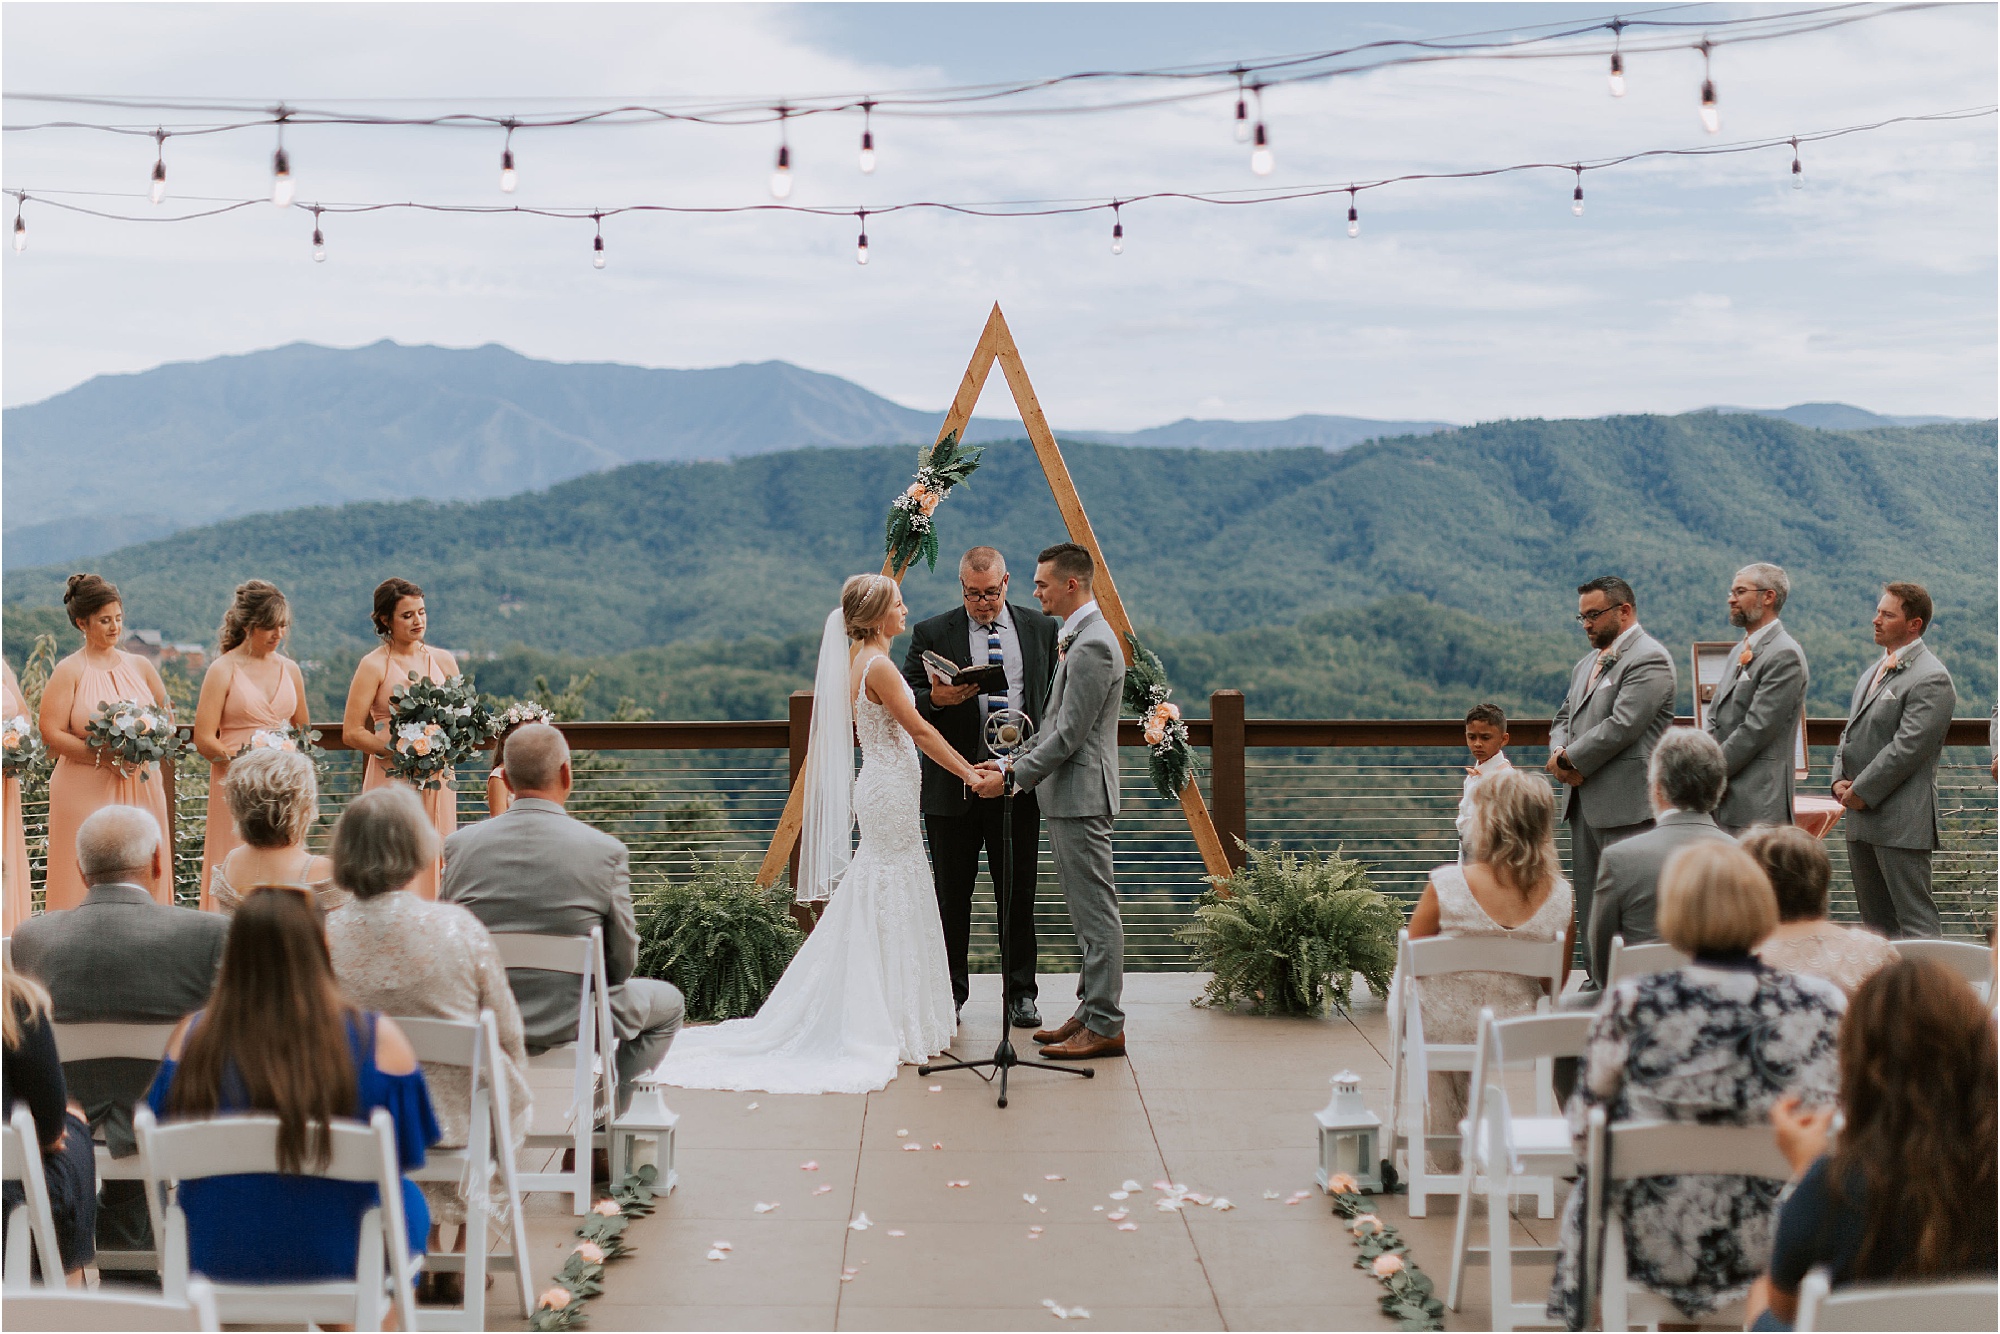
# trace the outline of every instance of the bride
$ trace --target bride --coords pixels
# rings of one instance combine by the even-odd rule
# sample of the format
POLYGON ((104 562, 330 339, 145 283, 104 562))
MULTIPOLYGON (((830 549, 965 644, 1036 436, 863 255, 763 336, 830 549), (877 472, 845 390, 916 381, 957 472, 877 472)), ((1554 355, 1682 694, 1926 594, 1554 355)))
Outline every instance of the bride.
POLYGON ((660 1081, 682 1087, 797 1093, 864 1092, 884 1088, 903 1063, 921 1063, 947 1048, 955 1031, 954 1003, 932 877, 920 836, 918 748, 977 790, 997 789, 997 776, 975 770, 918 714, 911 690, 887 654, 892 640, 905 628, 906 610, 894 579, 866 573, 848 579, 825 627, 819 659, 805 783, 798 900, 831 902, 756 1016, 682 1031, 656 1073, 660 1081), (853 737, 858 731, 863 759, 858 781, 853 770, 853 737), (849 840, 858 818, 859 847, 849 840))

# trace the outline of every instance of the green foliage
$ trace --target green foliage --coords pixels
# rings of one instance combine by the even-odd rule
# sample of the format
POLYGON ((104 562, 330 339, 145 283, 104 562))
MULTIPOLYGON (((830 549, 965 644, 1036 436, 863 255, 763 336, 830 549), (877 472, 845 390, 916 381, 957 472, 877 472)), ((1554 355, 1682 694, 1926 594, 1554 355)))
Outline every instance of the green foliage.
POLYGON ((1140 718, 1148 752, 1149 777, 1162 800, 1175 802, 1199 768, 1179 706, 1170 703, 1171 691, 1161 659, 1143 645, 1134 634, 1125 636, 1133 656, 1124 679, 1122 702, 1125 713, 1140 718))
POLYGON ((1444 1305, 1436 1296, 1433 1280, 1419 1268, 1396 1228, 1380 1221, 1365 1196, 1353 1190, 1335 1189, 1332 1208, 1335 1215, 1347 1219, 1358 1250, 1353 1267, 1371 1272, 1385 1289, 1379 1304, 1384 1314, 1398 1321, 1399 1330, 1442 1330, 1444 1326, 1444 1305), (1382 1256, 1395 1256, 1395 1261, 1382 1261, 1382 1256))
POLYGON ((804 939, 790 917, 791 892, 782 885, 767 889, 758 886, 748 858, 733 861, 709 863, 694 880, 660 887, 642 904, 638 974, 670 981, 683 992, 690 1021, 709 1022, 755 1015, 804 939))
POLYGON ((1343 1012, 1350 1007, 1353 976, 1358 972, 1377 995, 1386 995, 1395 964, 1396 938, 1404 920, 1400 908, 1374 889, 1365 866, 1338 853, 1298 855, 1251 848, 1246 866, 1227 879, 1216 877, 1197 901, 1192 923, 1177 933, 1194 954, 1194 968, 1213 974, 1202 999, 1205 1004, 1225 1007, 1248 999, 1254 1013, 1321 1015, 1330 1002, 1343 1012))
POLYGON ((893 501, 887 514, 885 548, 891 570, 909 569, 920 556, 928 569, 935 570, 940 547, 934 511, 953 488, 966 480, 977 467, 984 449, 960 447, 958 431, 949 433, 924 455, 913 484, 893 501))

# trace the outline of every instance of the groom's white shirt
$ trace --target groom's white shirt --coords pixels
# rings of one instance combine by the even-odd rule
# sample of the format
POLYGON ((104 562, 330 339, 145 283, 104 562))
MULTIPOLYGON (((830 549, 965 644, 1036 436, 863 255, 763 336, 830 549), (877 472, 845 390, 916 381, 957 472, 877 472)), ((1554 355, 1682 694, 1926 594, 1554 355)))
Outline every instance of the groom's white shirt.
POLYGON ((1065 633, 1080 625, 1087 616, 1100 610, 1098 602, 1094 598, 1082 604, 1063 620, 1063 629, 1065 633))

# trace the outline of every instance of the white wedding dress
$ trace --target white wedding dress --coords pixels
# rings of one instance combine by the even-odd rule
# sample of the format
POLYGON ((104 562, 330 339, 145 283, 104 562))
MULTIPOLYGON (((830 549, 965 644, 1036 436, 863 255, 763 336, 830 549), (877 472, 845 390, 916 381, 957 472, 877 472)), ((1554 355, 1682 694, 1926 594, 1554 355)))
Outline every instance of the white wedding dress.
POLYGON ((656 1072, 662 1082, 681 1087, 793 1093, 860 1093, 884 1088, 902 1065, 924 1062, 947 1048, 956 1030, 955 1009, 933 881, 920 833, 920 768, 916 744, 886 708, 866 698, 865 675, 853 703, 863 762, 852 795, 860 832, 859 846, 822 916, 755 1017, 682 1030, 656 1072))

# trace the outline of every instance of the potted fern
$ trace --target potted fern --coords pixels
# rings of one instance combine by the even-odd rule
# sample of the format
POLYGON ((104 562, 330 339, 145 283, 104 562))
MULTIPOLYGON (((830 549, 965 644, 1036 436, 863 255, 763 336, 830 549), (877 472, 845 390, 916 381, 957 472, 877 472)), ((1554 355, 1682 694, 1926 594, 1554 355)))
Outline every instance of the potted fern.
POLYGON ((1246 847, 1248 863, 1230 877, 1210 877, 1211 887, 1198 898, 1192 923, 1177 934, 1211 978, 1198 1004, 1228 1007, 1247 1000, 1254 1014, 1324 1015, 1330 1005, 1343 1012, 1350 1008, 1353 977, 1358 972, 1378 996, 1386 995, 1396 960, 1396 940, 1404 919, 1400 908, 1374 888, 1364 865, 1339 853, 1298 855, 1246 847))
POLYGON ((804 939, 789 915, 791 892, 785 885, 761 888, 747 859, 702 864, 693 880, 660 886, 639 907, 640 939, 636 973, 672 982, 684 994, 688 1020, 708 1023, 756 1014, 804 939))

